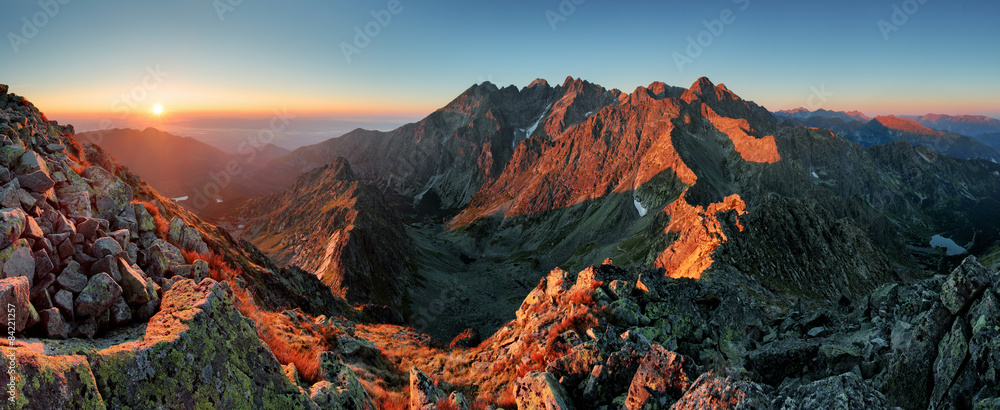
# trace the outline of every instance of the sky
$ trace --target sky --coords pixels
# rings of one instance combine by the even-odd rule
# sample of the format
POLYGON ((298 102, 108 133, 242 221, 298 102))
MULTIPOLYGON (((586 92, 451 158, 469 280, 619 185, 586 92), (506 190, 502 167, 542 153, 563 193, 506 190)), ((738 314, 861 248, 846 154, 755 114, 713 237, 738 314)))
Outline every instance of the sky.
POLYGON ((310 120, 310 138, 328 138, 356 126, 381 129, 420 119, 445 104, 473 84, 484 81, 522 87, 539 77, 560 84, 567 75, 627 92, 655 81, 686 87, 703 75, 772 110, 801 107, 861 111, 869 115, 930 113, 1000 115, 1000 24, 996 24, 1000 3, 993 0, 877 0, 815 1, 709 0, 705 1, 509 0, 383 0, 361 1, 166 0, 122 1, 41 0, 3 2, 0 25, 6 41, 0 45, 0 82, 34 102, 52 119, 74 119, 88 128, 115 126, 176 125, 193 118, 254 116, 260 120, 286 113, 310 120), (324 120, 330 124, 326 133, 312 129, 324 120), (151 114, 155 104, 164 108, 161 117, 151 114))

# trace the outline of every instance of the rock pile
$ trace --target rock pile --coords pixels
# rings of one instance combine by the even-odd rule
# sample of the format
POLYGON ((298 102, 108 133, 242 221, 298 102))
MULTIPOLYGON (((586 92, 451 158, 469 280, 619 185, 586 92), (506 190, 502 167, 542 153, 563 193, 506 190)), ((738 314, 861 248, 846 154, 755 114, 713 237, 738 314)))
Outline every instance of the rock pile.
POLYGON ((46 120, 31 103, 18 96, 4 92, 0 97, 0 232, 0 265, 3 277, 0 281, 0 298, 8 298, 14 307, 18 324, 16 331, 51 338, 83 337, 90 338, 101 332, 131 323, 147 321, 159 308, 164 288, 172 276, 201 279, 209 274, 205 261, 187 265, 181 249, 205 253, 208 249, 198 232, 175 216, 162 238, 157 236, 158 227, 144 204, 135 202, 133 187, 102 167, 86 166, 69 135, 74 130, 46 120))
POLYGON ((670 408, 674 409, 727 408, 783 409, 796 408, 995 408, 1000 402, 995 375, 1000 367, 1000 304, 1000 276, 983 267, 971 256, 950 274, 905 284, 887 284, 862 300, 831 305, 796 303, 784 305, 759 294, 753 295, 733 284, 668 278, 656 273, 605 265, 586 269, 575 277, 556 269, 527 296, 516 318, 477 348, 477 357, 490 371, 488 378, 512 377, 504 369, 518 368, 510 383, 499 383, 500 389, 511 389, 520 408, 670 408), (587 317, 566 328, 561 320, 582 313, 587 317), (580 289, 593 289, 590 299, 566 296, 580 289))

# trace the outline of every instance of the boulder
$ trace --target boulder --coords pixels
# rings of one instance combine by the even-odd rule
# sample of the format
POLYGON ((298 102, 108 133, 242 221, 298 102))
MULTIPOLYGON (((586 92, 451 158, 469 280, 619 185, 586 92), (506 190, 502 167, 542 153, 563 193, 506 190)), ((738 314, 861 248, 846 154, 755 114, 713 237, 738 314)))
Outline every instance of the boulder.
POLYGON ((27 174, 18 175, 17 177, 20 187, 36 193, 44 193, 54 187, 55 183, 46 172, 40 170, 27 174))
POLYGON ((662 346, 654 344, 641 363, 630 385, 625 405, 628 409, 633 410, 643 408, 647 403, 660 404, 672 403, 678 399, 693 381, 695 374, 694 365, 692 361, 681 355, 665 350, 662 346))
POLYGON ((41 239, 46 235, 34 218, 27 216, 25 220, 25 228, 22 233, 23 237, 37 240, 41 239))
POLYGON ((39 353, 28 347, 18 345, 12 353, 17 358, 14 370, 0 372, 0 383, 6 388, 11 385, 17 393, 14 402, 8 402, 6 393, 4 397, 10 408, 41 409, 105 409, 105 403, 96 385, 94 376, 86 357, 81 355, 65 355, 51 356, 39 353), (13 382, 9 379, 11 373, 18 376, 13 382))
POLYGON ((110 310, 110 322, 112 325, 119 326, 127 323, 132 320, 132 311, 131 309, 123 297, 119 297, 111 307, 110 310))
POLYGON ((26 151, 22 146, 10 144, 0 147, 0 163, 6 168, 11 169, 18 165, 21 157, 26 151))
POLYGON ((771 385, 776 385, 780 383, 787 377, 800 377, 810 369, 815 368, 820 345, 816 342, 793 339, 786 339, 766 344, 755 350, 748 353, 746 357, 746 368, 753 373, 755 381, 771 385))
POLYGON ((769 392, 770 388, 753 382, 727 377, 718 376, 713 372, 708 372, 700 376, 677 402, 670 406, 671 410, 729 409, 757 409, 766 408, 771 400, 769 392))
POLYGON ((20 209, 21 207, 21 198, 19 194, 20 191, 19 182, 15 179, 4 185, 0 193, 0 204, 3 208, 20 209))
POLYGON ((100 222, 96 219, 92 218, 84 218, 84 221, 77 225, 77 232, 83 234, 87 240, 92 240, 96 239, 96 235, 98 230, 100 226, 100 222))
POLYGON ((108 256, 115 256, 123 252, 123 249, 119 243, 113 237, 103 237, 96 240, 91 246, 90 251, 90 255, 99 259, 108 256))
POLYGON ((129 230, 125 229, 119 229, 119 230, 109 233, 109 236, 116 240, 123 249, 127 249, 130 242, 131 235, 129 230))
POLYGON ((363 358, 370 358, 380 356, 381 352, 375 344, 370 341, 360 338, 344 335, 337 338, 337 343, 340 353, 344 356, 353 356, 363 358))
POLYGON ((63 271, 58 276, 56 282, 63 288, 71 291, 76 294, 81 293, 88 283, 88 277, 80 272, 81 268, 79 263, 75 261, 71 261, 63 271))
POLYGON ((27 151, 21 156, 19 165, 16 166, 14 170, 16 174, 27 174, 36 172, 41 172, 49 176, 50 173, 44 157, 40 154, 34 151, 27 151))
POLYGON ((888 402, 883 394, 879 392, 857 375, 851 372, 829 377, 814 382, 802 385, 789 385, 775 394, 778 398, 772 403, 771 408, 780 409, 819 409, 842 410, 865 409, 890 409, 888 402))
POLYGON ((163 277, 173 266, 184 265, 186 262, 180 250, 175 246, 161 239, 155 239, 147 251, 147 263, 146 272, 153 277, 163 277))
POLYGON ((428 375, 422 371, 416 368, 412 368, 409 373, 410 401, 410 410, 435 410, 439 401, 447 397, 444 392, 439 389, 428 375))
POLYGON ((133 197, 133 188, 102 167, 92 166, 84 170, 82 176, 90 181, 94 194, 95 211, 100 218, 111 220, 121 213, 125 207, 130 205, 133 197))
POLYGON ((951 314, 956 314, 969 302, 976 293, 991 283, 992 277, 985 267, 980 264, 974 256, 969 256, 956 268, 952 272, 945 281, 940 292, 940 300, 951 314))
POLYGON ((118 268, 122 278, 119 282, 126 302, 130 305, 141 305, 149 302, 152 298, 147 289, 148 284, 144 274, 142 271, 126 263, 123 259, 118 258, 118 268))
POLYGON ((0 249, 9 246, 19 238, 24 230, 27 215, 19 208, 8 208, 0 209, 0 249))
POLYGON ((143 204, 139 203, 131 204, 136 217, 137 224, 139 232, 149 232, 155 230, 155 221, 143 204))
POLYGON ((350 368, 345 365, 332 352, 323 352, 319 358, 324 379, 314 384, 310 389, 310 396, 314 403, 322 409, 346 409, 375 410, 376 408, 368 392, 364 389, 356 375, 350 368))
POLYGON ((964 360, 968 354, 969 336, 966 327, 968 325, 957 319, 953 324, 951 331, 943 337, 938 347, 938 353, 933 365, 934 384, 931 396, 931 403, 939 403, 958 375, 964 360))
POLYGON ((46 337, 54 339, 66 339, 68 336, 68 326, 58 308, 53 307, 53 308, 42 310, 40 313, 41 327, 46 337))
POLYGON ((181 280, 164 295, 161 311, 153 316, 138 339, 92 353, 89 357, 99 390, 104 392, 104 400, 109 408, 193 408, 208 403, 217 408, 244 408, 267 409, 316 408, 307 396, 285 376, 280 365, 266 345, 259 339, 254 324, 234 309, 232 292, 228 284, 207 280, 197 284, 188 280, 181 280))
POLYGON ((193 251, 200 253, 204 253, 208 251, 208 247, 202 239, 198 231, 184 222, 183 220, 175 216, 170 220, 168 231, 168 237, 169 241, 181 249, 193 251))
POLYGON ((3 251, 0 251, 0 260, 4 260, 2 268, 4 277, 8 278, 17 277, 23 277, 27 279, 29 283, 29 287, 34 284, 35 270, 35 257, 22 239, 18 244, 13 245, 3 251))
POLYGON ((101 273, 106 273, 113 278, 116 282, 120 282, 122 278, 119 267, 119 257, 110 255, 108 255, 99 259, 92 264, 89 271, 91 276, 101 273))
POLYGON ((122 294, 122 288, 108 275, 103 273, 91 277, 87 285, 76 299, 74 307, 77 315, 84 317, 93 317, 107 310, 122 294))
POLYGON ((29 286, 27 279, 22 277, 0 279, 0 305, 6 314, 7 321, 4 323, 10 323, 11 315, 13 315, 14 329, 18 333, 25 329, 28 322, 30 309, 29 286))
POLYGON ((58 291, 53 297, 53 304, 66 319, 72 321, 74 318, 74 299, 73 294, 69 291, 64 289, 58 291))
POLYGON ((571 399, 566 391, 550 373, 533 371, 517 380, 514 393, 518 408, 527 409, 567 410, 575 408, 571 399))

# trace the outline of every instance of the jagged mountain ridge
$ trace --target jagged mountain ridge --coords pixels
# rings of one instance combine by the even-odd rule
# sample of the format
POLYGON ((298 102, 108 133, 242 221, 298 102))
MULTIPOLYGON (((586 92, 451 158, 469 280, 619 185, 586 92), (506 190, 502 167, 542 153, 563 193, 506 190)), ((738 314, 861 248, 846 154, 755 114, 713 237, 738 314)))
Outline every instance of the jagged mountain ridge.
POLYGON ((963 159, 978 158, 1000 161, 1000 150, 993 146, 988 136, 981 138, 974 138, 952 132, 940 130, 928 124, 919 123, 910 117, 890 116, 881 116, 870 118, 860 115, 822 110, 812 112, 803 109, 792 113, 778 111, 775 115, 795 124, 832 130, 836 134, 865 146, 877 145, 902 140, 914 145, 922 145, 943 154, 963 159))
POLYGON ((975 138, 979 137, 984 134, 1000 132, 1000 120, 994 118, 978 115, 961 115, 927 114, 920 116, 904 116, 924 126, 935 129, 969 136, 975 138))
MULTIPOLYGON (((453 217, 446 230, 412 224, 407 231, 417 250, 415 260, 419 286, 413 287, 411 306, 442 306, 445 313, 420 313, 420 329, 446 340, 470 325, 487 334, 503 322, 495 313, 512 307, 540 270, 555 266, 578 270, 609 257, 624 264, 663 268, 668 275, 760 282, 772 290, 802 297, 832 300, 861 297, 876 286, 914 274, 914 266, 947 269, 927 244, 931 234, 946 233, 978 255, 996 242, 998 222, 986 211, 997 199, 996 164, 956 160, 904 142, 865 148, 826 131, 779 123, 766 109, 743 99, 724 86, 702 79, 686 89, 655 83, 618 98, 567 127, 542 115, 548 104, 534 97, 545 92, 546 83, 537 81, 525 89, 473 86, 447 108, 494 120, 510 106, 530 106, 514 124, 539 124, 530 138, 517 142, 509 161, 492 179, 484 178, 481 187, 460 208, 435 214, 453 217), (485 309, 468 304, 468 300, 496 300, 497 308, 485 309), (812 241, 801 247, 793 239, 804 234, 812 241), (766 218, 764 208, 790 218, 766 218), (522 105, 500 96, 529 98, 522 105)), ((407 148, 406 134, 394 133, 357 134, 351 144, 361 147, 369 172, 398 159, 394 141, 407 148)), ((588 101, 605 99, 604 88, 584 85, 574 98, 588 101)), ((403 202, 420 202, 439 185, 427 183, 403 202)), ((443 141, 424 138, 419 143, 445 150, 443 141)), ((430 119, 446 115, 444 108, 418 124, 432 128, 430 119)), ((359 180, 376 185, 383 180, 359 173, 359 180)), ((287 159, 301 158, 317 148, 290 155, 287 159)), ((445 134, 426 127, 428 135, 445 134)), ((325 154, 308 157, 318 161, 325 154)))
POLYGON ((367 182, 413 199, 414 206, 425 210, 458 209, 464 206, 484 181, 490 180, 500 173, 513 153, 516 144, 531 134, 554 138, 563 130, 582 121, 586 115, 616 102, 621 93, 616 90, 609 91, 587 82, 568 78, 564 84, 554 87, 541 80, 520 90, 512 86, 501 89, 488 82, 472 86, 449 104, 420 121, 389 132, 358 130, 316 145, 301 148, 267 165, 266 171, 284 179, 286 187, 301 173, 331 162, 338 157, 345 157, 359 176, 367 182))
POLYGON ((397 212, 389 206, 381 192, 373 186, 358 181, 346 160, 338 158, 334 163, 303 173, 292 187, 282 193, 252 198, 240 208, 234 232, 254 243, 279 264, 297 266, 315 275, 336 294, 353 303, 374 303, 402 309, 407 287, 412 283, 411 261, 414 251, 397 212))

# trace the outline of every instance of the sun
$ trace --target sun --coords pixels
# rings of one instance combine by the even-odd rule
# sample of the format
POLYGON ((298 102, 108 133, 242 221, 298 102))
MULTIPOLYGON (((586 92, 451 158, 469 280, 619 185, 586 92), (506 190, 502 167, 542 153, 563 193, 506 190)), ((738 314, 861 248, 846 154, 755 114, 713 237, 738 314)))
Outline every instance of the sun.
POLYGON ((157 116, 159 116, 163 114, 164 110, 162 105, 160 104, 155 104, 152 109, 152 113, 157 116))

